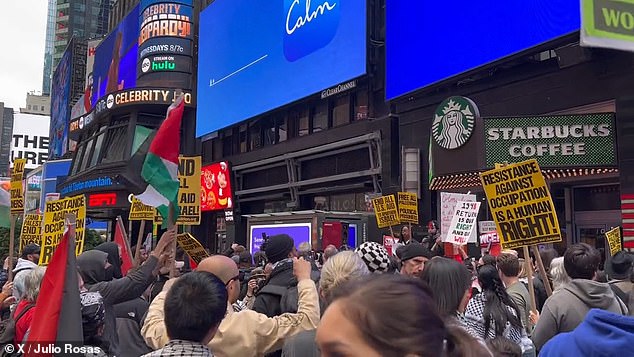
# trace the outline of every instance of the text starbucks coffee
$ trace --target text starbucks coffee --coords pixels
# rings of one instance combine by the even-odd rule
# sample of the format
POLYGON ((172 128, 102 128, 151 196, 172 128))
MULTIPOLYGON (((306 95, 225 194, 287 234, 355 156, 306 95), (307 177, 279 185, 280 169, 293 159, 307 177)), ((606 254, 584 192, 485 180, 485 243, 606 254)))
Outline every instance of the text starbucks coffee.
POLYGON ((527 158, 545 156, 559 156, 586 155, 586 143, 579 140, 583 138, 600 137, 606 137, 611 135, 611 129, 609 124, 590 124, 578 125, 564 125, 531 127, 499 128, 488 128, 486 141, 493 142, 503 140, 510 140, 514 143, 508 147, 508 153, 511 157, 520 158, 527 158), (550 143, 539 143, 545 139, 555 139, 550 143), (565 142, 568 138, 572 142, 565 142))

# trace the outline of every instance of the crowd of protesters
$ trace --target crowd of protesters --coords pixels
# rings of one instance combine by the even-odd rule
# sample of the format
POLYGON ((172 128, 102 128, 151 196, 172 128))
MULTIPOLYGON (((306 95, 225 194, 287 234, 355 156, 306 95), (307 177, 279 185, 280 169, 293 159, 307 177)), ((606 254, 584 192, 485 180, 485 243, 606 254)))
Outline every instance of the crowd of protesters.
MULTIPOLYGON (((529 269, 523 256, 512 250, 503 251, 496 257, 484 254, 477 260, 469 258, 461 247, 448 247, 440 240, 436 224, 432 222, 428 235, 420 243, 413 238, 409 227, 402 228, 392 256, 382 244, 368 241, 355 248, 328 246, 316 253, 308 243, 296 247, 292 237, 283 234, 267 237, 259 252, 253 256, 242 246, 234 244, 226 252, 204 259, 190 272, 183 252, 172 252, 176 232, 167 230, 152 252, 143 252, 143 265, 123 272, 119 247, 111 241, 78 255, 77 261, 84 345, 99 347, 99 356, 366 356, 589 356, 628 355, 634 344, 634 296, 633 255, 622 251, 605 261, 606 282, 600 280, 601 252, 585 243, 571 245, 562 257, 557 257, 553 248, 540 251, 547 279, 529 269), (553 286, 553 294, 548 296, 546 284, 553 286), (534 290, 534 302, 528 290, 534 290)), ((28 340, 30 324, 38 315, 35 307, 45 268, 38 267, 39 249, 38 245, 26 245, 13 270, 13 281, 7 282, 8 262, 0 276, 2 318, 0 344, 19 344, 28 340)))

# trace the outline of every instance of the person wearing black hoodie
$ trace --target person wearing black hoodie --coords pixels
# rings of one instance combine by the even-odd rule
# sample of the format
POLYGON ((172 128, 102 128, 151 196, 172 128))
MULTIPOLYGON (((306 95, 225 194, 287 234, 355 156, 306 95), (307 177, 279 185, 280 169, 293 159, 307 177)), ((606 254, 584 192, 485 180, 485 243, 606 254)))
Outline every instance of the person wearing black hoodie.
POLYGON ((108 281, 112 279, 119 279, 123 277, 121 268, 122 262, 120 251, 120 247, 114 242, 105 242, 95 247, 94 249, 104 252, 108 254, 107 261, 111 266, 106 271, 106 280, 108 281), (109 275, 112 274, 112 277, 109 275))
POLYGON ((168 230, 160 239, 155 249, 150 255, 144 265, 121 279, 107 280, 110 276, 108 269, 110 265, 107 260, 108 254, 99 250, 92 250, 82 253, 77 259, 78 268, 86 289, 91 292, 98 292, 102 295, 106 312, 103 339, 109 343, 111 353, 117 356, 121 354, 119 348, 119 341, 116 329, 116 321, 114 305, 138 298, 150 286, 157 274, 159 258, 171 248, 176 235, 175 230, 168 230))

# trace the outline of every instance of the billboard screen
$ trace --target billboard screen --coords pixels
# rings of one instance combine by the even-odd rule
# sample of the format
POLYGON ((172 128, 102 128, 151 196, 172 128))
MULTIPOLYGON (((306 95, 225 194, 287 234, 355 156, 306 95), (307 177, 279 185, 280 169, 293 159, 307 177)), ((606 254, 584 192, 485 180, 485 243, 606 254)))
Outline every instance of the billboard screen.
POLYGON ((67 48, 53 74, 51 92, 51 110, 50 131, 49 135, 50 141, 48 157, 52 159, 61 157, 67 152, 68 146, 68 127, 70 111, 70 104, 69 100, 71 83, 71 72, 72 48, 67 48))
POLYGON ((228 162, 219 162, 203 167, 201 171, 201 211, 207 211, 229 209, 233 208, 230 168, 228 162))
POLYGON ((50 117, 48 116, 19 113, 14 113, 13 138, 11 144, 11 162, 17 158, 25 158, 26 162, 25 169, 35 169, 44 163, 48 159, 49 147, 49 133, 50 117))
POLYGON ((580 2, 576 0, 550 0, 506 1, 502 7, 498 0, 459 0, 439 1, 425 0, 415 1, 387 0, 386 5, 386 98, 391 99, 541 44, 579 30, 580 26, 580 2))
POLYGON ((261 246, 264 242, 264 235, 271 236, 281 234, 286 234, 293 238, 295 244, 295 248, 298 249, 300 244, 305 242, 310 243, 311 241, 311 223, 291 223, 287 224, 254 225, 250 225, 250 241, 249 243, 251 255, 259 251, 261 246))
POLYGON ((295 0, 273 1, 241 0, 216 0, 201 13, 200 24, 197 121, 196 135, 201 136, 297 100, 366 73, 366 0, 323 1, 295 0))
POLYGON ((97 101, 102 97, 108 94, 116 91, 136 87, 137 74, 136 70, 137 66, 139 26, 139 6, 137 5, 119 24, 97 47, 95 51, 94 62, 92 70, 92 76, 93 86, 91 96, 91 106, 94 106, 97 101))

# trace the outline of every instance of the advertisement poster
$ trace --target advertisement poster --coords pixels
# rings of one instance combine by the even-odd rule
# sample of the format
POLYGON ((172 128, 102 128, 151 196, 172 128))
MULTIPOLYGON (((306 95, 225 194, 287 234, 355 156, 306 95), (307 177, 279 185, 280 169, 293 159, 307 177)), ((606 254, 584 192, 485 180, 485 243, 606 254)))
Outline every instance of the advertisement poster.
POLYGON ((553 202, 547 185, 536 160, 533 159, 484 172, 480 174, 481 181, 485 191, 490 211, 496 223, 503 249, 514 249, 530 245, 559 242, 562 240, 559 224, 553 202))
POLYGON ((50 117, 47 116, 21 113, 15 113, 14 117, 11 147, 11 161, 22 158, 26 159, 25 169, 34 169, 42 165, 47 161, 49 151, 50 117))
POLYGON ((155 211, 154 207, 149 206, 142 203, 141 201, 134 197, 131 204, 130 211, 128 219, 131 221, 152 220, 154 219, 155 211))
POLYGON ((201 211, 207 211, 229 209, 233 208, 231 182, 231 173, 229 164, 226 162, 220 162, 206 166, 202 168, 201 183, 201 211))
POLYGON ((387 196, 383 196, 376 198, 372 201, 377 222, 378 228, 383 228, 393 226, 400 224, 399 214, 397 205, 396 200, 394 195, 389 195, 387 196))
POLYGON ((398 212, 401 223, 409 223, 418 224, 419 220, 418 215, 418 201, 416 193, 398 192, 398 212))
POLYGON ((305 242, 310 244, 312 231, 311 227, 311 223, 290 223, 286 224, 276 224, 250 225, 249 248, 252 255, 259 251, 262 244, 264 243, 265 237, 281 234, 288 234, 293 240, 297 249, 299 245, 305 242))
MULTIPOLYGON (((476 202, 476 195, 455 193, 441 192, 440 213, 440 231, 442 240, 446 241, 447 232, 449 232, 450 225, 453 218, 456 207, 458 201, 471 202, 476 202)), ((474 231, 467 242, 474 243, 477 241, 477 233, 474 231)))
POLYGON ((10 180, 10 188, 11 204, 10 213, 13 215, 21 214, 24 210, 24 173, 25 169, 26 161, 25 159, 15 159, 10 180))
POLYGON ((481 203, 479 202, 470 202, 458 201, 456 207, 445 242, 454 244, 463 245, 467 244, 470 236, 474 233, 478 214, 481 203))
POLYGON ((192 259, 196 264, 200 264, 201 261, 209 256, 208 252, 204 248, 196 238, 189 233, 182 234, 177 234, 177 243, 192 259))
POLYGON ((42 222, 43 216, 36 214, 29 214, 24 216, 24 220, 22 225, 22 229, 20 237, 19 249, 20 253, 26 245, 31 244, 37 244, 41 246, 42 230, 42 222))
POLYGON ((64 155, 68 149, 68 126, 70 118, 70 104, 71 68, 72 52, 69 48, 63 55, 59 63, 56 68, 52 78, 51 99, 51 111, 50 132, 49 159, 55 159, 64 155))
POLYGON ((582 20, 581 37, 580 42, 581 46, 605 48, 634 52, 634 35, 631 30, 634 26, 634 0, 620 0, 616 1, 596 0, 581 0, 581 6, 582 20))
POLYGON ((610 255, 613 256, 622 249, 621 246, 622 242, 621 238, 621 234, 620 227, 616 227, 605 233, 609 245, 610 251, 610 255))
MULTIPOLYGON (((180 156, 179 160, 178 177, 180 184, 178 195, 179 216, 176 222, 177 225, 199 225, 201 216, 201 184, 200 180, 201 172, 201 156, 189 157, 180 156)), ((157 210, 155 210, 154 222, 157 224, 162 224, 163 220, 157 210)))
POLYGON ((76 229, 75 233, 76 249, 76 255, 81 254, 83 250, 85 229, 86 207, 86 199, 84 195, 80 195, 52 201, 47 201, 45 209, 41 250, 39 265, 44 266, 48 265, 54 252, 63 236, 65 228, 65 214, 74 214, 76 217, 76 229))

